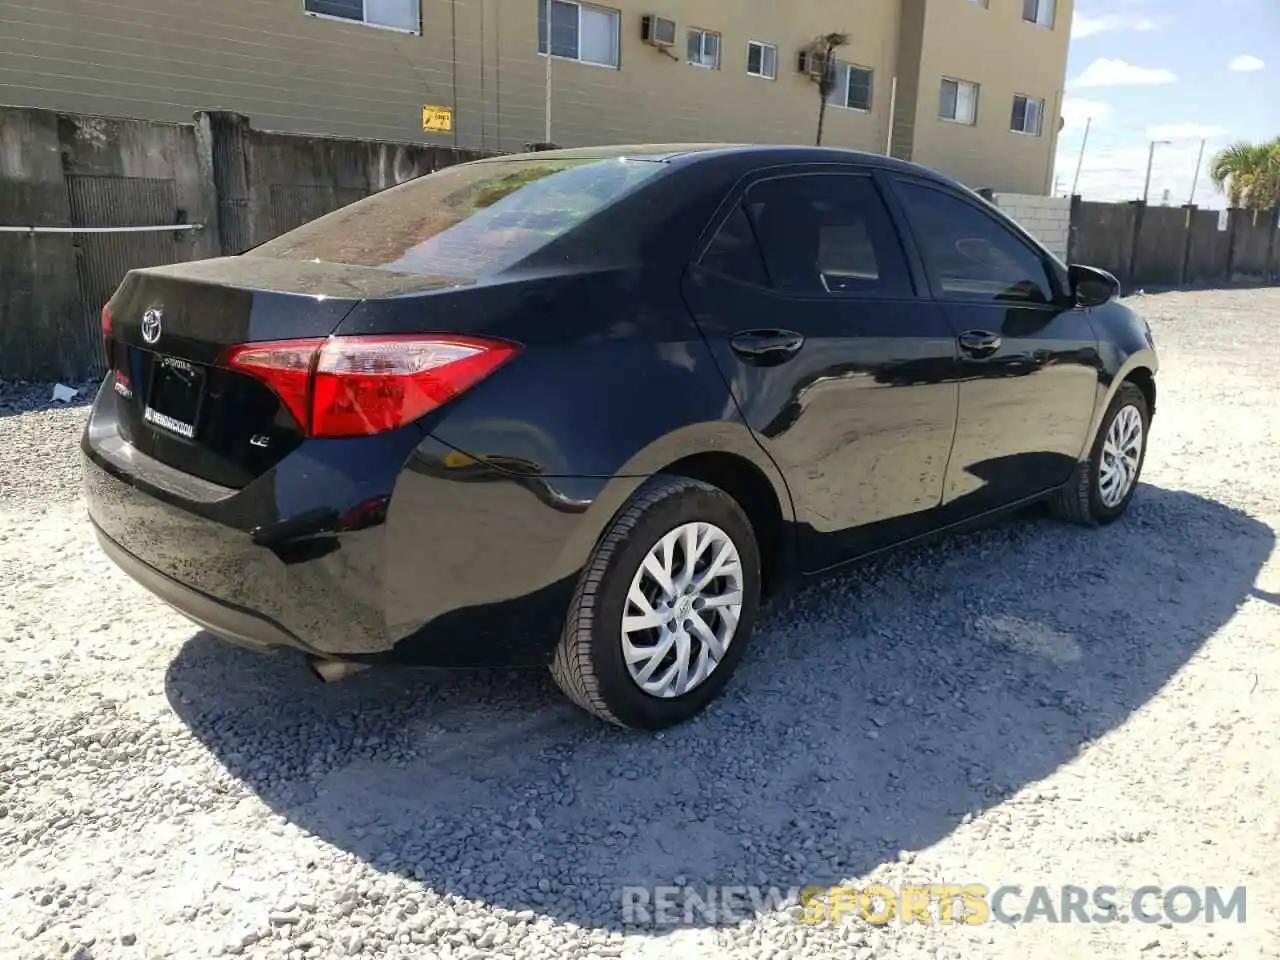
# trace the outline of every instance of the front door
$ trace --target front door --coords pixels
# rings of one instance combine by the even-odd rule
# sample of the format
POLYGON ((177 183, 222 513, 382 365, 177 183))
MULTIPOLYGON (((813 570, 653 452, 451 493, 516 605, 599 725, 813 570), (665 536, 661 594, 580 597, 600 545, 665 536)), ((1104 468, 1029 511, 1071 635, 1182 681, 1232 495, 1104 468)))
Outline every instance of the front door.
POLYGON ((944 502, 948 521, 982 513, 1041 493, 1066 482, 1088 441, 1102 370, 1096 337, 1086 313, 1068 300, 1061 268, 984 206, 983 201, 914 178, 898 177, 894 181, 936 297, 944 306, 958 340, 961 382, 957 431, 947 475, 944 502))
POLYGON ((874 177, 853 166, 837 172, 767 172, 736 193, 707 249, 686 275, 685 297, 712 349, 742 415, 785 476, 799 515, 801 567, 812 573, 918 533, 936 520, 956 421, 955 340, 942 308, 916 292, 902 244, 874 177))

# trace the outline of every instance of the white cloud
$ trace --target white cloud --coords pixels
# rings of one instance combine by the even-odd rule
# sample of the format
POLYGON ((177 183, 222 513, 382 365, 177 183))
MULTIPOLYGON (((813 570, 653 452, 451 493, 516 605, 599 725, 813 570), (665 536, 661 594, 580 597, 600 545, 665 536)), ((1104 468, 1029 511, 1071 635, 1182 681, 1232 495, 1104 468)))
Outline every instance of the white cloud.
POLYGON ((1098 58, 1088 65, 1069 85, 1077 88, 1130 85, 1159 85, 1176 83, 1178 78, 1174 72, 1168 69, 1140 67, 1118 59, 1098 58))
MULTIPOLYGON (((1150 146, 1140 142, 1132 145, 1100 148, 1090 145, 1086 147, 1077 191, 1087 200, 1110 202, 1140 199, 1142 195, 1150 146)), ((1169 205, 1178 206, 1189 201, 1199 150, 1199 141, 1184 141, 1168 145, 1158 145, 1153 154, 1150 201, 1153 205, 1162 203, 1165 191, 1169 191, 1169 205)), ((1202 208, 1222 208, 1226 201, 1208 179, 1207 168, 1211 154, 1207 150, 1200 170, 1195 201, 1202 208)), ((1070 188, 1081 146, 1078 138, 1072 143, 1064 143, 1058 152, 1056 168, 1063 189, 1070 188)))
POLYGON ((1106 121, 1110 117, 1112 110, 1110 104, 1104 102, 1082 98, 1072 97, 1066 97, 1063 101, 1061 111, 1064 122, 1064 130, 1083 128, 1090 119, 1095 126, 1106 121))
POLYGON ((1239 55, 1232 60, 1229 65, 1229 69, 1234 72, 1250 72, 1265 70, 1266 65, 1262 59, 1252 55, 1239 55))
POLYGON ((1193 123, 1176 123, 1153 126, 1147 129, 1147 137, 1151 140, 1168 140, 1172 141, 1187 140, 1213 139, 1224 135, 1229 131, 1220 126, 1208 125, 1193 123))
POLYGON ((1071 34, 1072 39, 1079 39, 1106 32, 1130 31, 1147 32, 1159 29, 1162 23, 1153 18, 1139 15, 1109 14, 1093 17, 1078 13, 1073 18, 1071 34))

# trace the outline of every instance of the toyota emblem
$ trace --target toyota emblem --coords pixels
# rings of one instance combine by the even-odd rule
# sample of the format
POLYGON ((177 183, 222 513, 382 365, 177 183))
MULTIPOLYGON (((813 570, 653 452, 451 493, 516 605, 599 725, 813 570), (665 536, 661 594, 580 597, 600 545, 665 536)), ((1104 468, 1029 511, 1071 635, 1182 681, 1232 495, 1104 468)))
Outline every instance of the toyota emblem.
POLYGON ((154 344, 159 340, 162 330, 162 312, 156 308, 150 308, 144 312, 141 322, 141 333, 144 340, 149 344, 154 344))

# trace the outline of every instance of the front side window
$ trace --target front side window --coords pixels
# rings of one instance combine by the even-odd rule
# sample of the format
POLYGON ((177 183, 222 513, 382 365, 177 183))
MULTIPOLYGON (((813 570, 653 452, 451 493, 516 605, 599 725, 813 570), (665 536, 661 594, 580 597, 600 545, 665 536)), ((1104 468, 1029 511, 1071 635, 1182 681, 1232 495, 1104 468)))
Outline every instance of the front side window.
POLYGON ((928 269, 944 295, 960 299, 1005 303, 1047 304, 1053 300, 1053 291, 1043 259, 1017 235, 971 203, 938 189, 900 180, 898 184, 910 225, 928 269))
POLYGON ((976 122, 978 98, 978 85, 966 81, 944 78, 941 83, 939 115, 941 119, 971 125, 976 122))
POLYGON ((688 62, 694 65, 712 69, 720 67, 720 34, 700 29, 691 29, 688 33, 688 62))
POLYGON ((870 111, 872 103, 873 70, 837 61, 835 68, 834 84, 829 98, 829 102, 841 107, 862 111, 870 111))
POLYGON ((1032 23, 1050 28, 1054 27, 1055 11, 1055 0, 1023 0, 1023 20, 1032 23))
POLYGON ((573 158, 549 160, 528 159, 489 161, 454 166, 386 190, 313 221, 252 250, 251 255, 374 267, 404 273, 473 277, 501 271, 562 236, 665 169, 665 164, 654 160, 573 158))
POLYGON ((619 64, 620 34, 620 13, 615 10, 562 0, 537 0, 539 14, 539 53, 547 54, 548 8, 550 13, 550 51, 552 56, 616 68, 619 64))
POLYGON ((1014 96, 1011 120, 1011 129, 1016 132, 1037 136, 1041 134, 1044 103, 1043 99, 1030 98, 1020 95, 1014 96))
POLYGON ((907 263, 892 221, 871 177, 848 174, 817 174, 765 180, 749 188, 744 204, 764 255, 767 271, 774 289, 799 295, 866 295, 904 297, 913 294, 907 263))
POLYGON ((418 33, 420 28, 419 0, 304 0, 304 10, 310 14, 344 19, 376 26, 418 33))
POLYGON ((777 59, 778 49, 776 45, 751 40, 748 45, 748 60, 747 71, 749 75, 770 79, 777 79, 777 59))

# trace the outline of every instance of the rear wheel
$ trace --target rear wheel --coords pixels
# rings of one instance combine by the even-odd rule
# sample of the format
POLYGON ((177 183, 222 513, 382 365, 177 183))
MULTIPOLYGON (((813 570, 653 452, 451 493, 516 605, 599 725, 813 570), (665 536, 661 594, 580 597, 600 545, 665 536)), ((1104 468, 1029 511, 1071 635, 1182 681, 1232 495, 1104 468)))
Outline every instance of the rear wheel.
POLYGON ((1136 384, 1125 382, 1118 390, 1102 421, 1088 461, 1079 464, 1072 480, 1051 498, 1050 507, 1055 515, 1067 521, 1090 526, 1111 523, 1125 512, 1134 495, 1145 459, 1150 414, 1145 394, 1136 384))
POLYGON ((760 558, 752 526, 736 501, 717 487, 691 478, 660 476, 647 483, 621 511, 596 548, 580 580, 551 669, 557 684, 574 702, 603 720, 625 727, 660 729, 684 722, 704 709, 723 689, 744 652, 759 604, 760 558))

